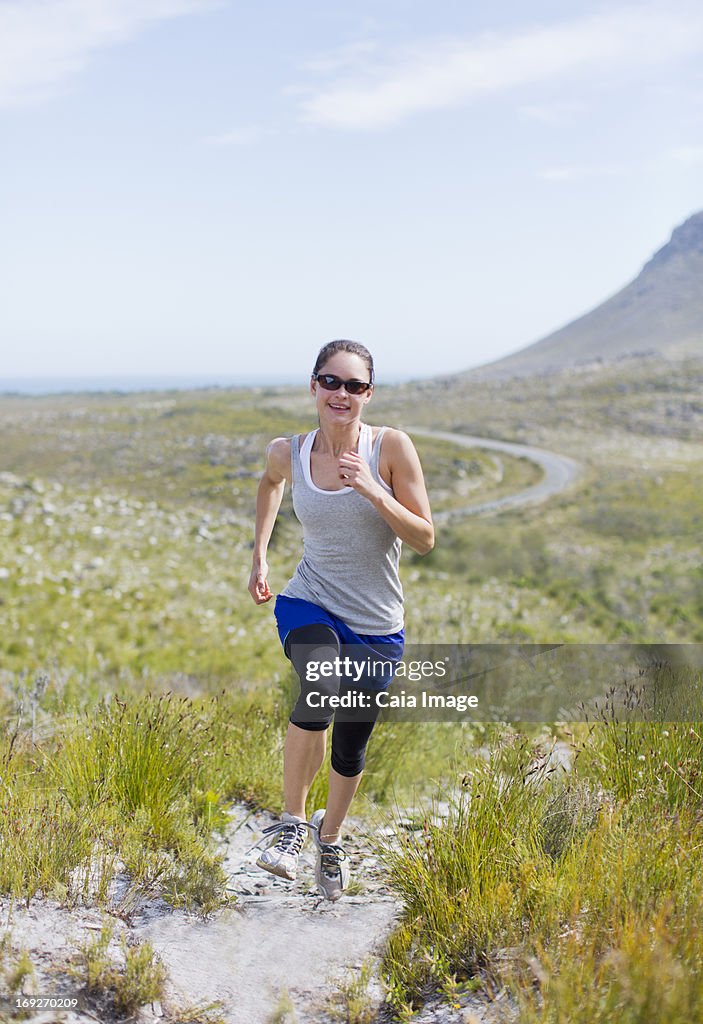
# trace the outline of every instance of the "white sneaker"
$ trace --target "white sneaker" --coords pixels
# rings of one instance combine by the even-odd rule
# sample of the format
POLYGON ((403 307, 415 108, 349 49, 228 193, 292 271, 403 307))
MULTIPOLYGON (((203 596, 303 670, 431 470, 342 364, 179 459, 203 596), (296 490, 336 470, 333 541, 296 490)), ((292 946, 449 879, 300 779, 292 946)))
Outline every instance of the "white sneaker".
POLYGON ((258 866, 278 876, 294 881, 297 875, 298 859, 301 851, 308 837, 308 831, 313 827, 303 819, 283 811, 281 821, 265 829, 261 842, 267 837, 278 832, 278 837, 275 842, 261 853, 256 862, 258 866))
POLYGON ((313 837, 318 850, 318 854, 315 872, 315 877, 320 893, 327 899, 333 901, 339 899, 349 883, 350 877, 350 871, 345 851, 341 845, 324 842, 320 837, 320 831, 324 822, 325 808, 317 810, 313 815, 310 824, 313 828, 313 837))

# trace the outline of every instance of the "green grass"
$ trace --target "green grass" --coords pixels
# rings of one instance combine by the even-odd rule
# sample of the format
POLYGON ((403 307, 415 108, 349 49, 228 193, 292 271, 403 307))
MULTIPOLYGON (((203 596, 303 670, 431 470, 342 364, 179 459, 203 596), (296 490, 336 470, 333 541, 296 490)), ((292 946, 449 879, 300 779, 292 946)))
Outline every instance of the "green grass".
MULTIPOLYGON (((310 419, 260 410, 250 392, 198 395, 52 398, 44 400, 0 399, 5 475, 0 477, 0 666, 10 672, 47 670, 53 664, 109 679, 124 670, 143 675, 151 688, 160 688, 177 673, 189 677, 194 691, 261 683, 280 672, 281 659, 274 638, 271 607, 255 608, 247 592, 256 489, 266 442, 274 434, 310 428, 310 419)), ((491 456, 454 449, 443 441, 423 440, 419 446, 428 467, 429 484, 438 509, 489 497, 532 481, 536 470, 521 459, 503 459, 503 479, 498 481, 491 456)), ((270 547, 271 581, 280 590, 299 557, 300 534, 287 494, 270 547)))
POLYGON ((71 902, 92 898, 105 903, 109 882, 121 862, 139 890, 161 894, 175 904, 192 905, 206 913, 225 902, 226 879, 213 849, 213 837, 227 824, 226 804, 236 799, 267 805, 279 799, 282 739, 275 706, 265 707, 237 694, 197 700, 149 694, 106 700, 80 713, 57 718, 48 737, 33 744, 26 733, 6 734, 0 750, 3 784, 0 790, 0 890, 28 901, 39 892, 71 902))
POLYGON ((122 944, 123 965, 119 966, 114 963, 108 950, 113 931, 112 924, 105 925, 98 936, 79 947, 79 965, 73 968, 73 973, 80 981, 92 1007, 98 1011, 115 1013, 120 1017, 131 1017, 144 1004, 157 1000, 162 996, 167 972, 157 957, 148 941, 129 947, 123 937, 122 944))
MULTIPOLYGON (((111 880, 123 870, 131 881, 123 912, 139 897, 159 896, 209 915, 227 903, 217 843, 233 799, 279 810, 286 713, 282 696, 287 667, 276 641, 271 605, 257 609, 247 593, 254 495, 266 440, 312 426, 309 401, 300 391, 0 398, 3 457, 0 482, 0 890, 28 902, 39 895, 104 904, 111 880)), ((703 1017, 701 971, 701 724, 598 721, 574 728, 575 763, 571 773, 548 772, 535 744, 545 744, 542 726, 503 734, 499 726, 380 722, 373 735, 358 804, 371 823, 384 809, 416 803, 419 828, 382 852, 405 915, 386 952, 384 970, 395 1014, 405 1018, 435 990, 456 1000, 464 990, 508 984, 528 1024, 563 1022, 683 1024, 703 1017), (427 800, 428 791, 449 802, 449 819, 438 823, 427 800)), ((403 415, 432 426, 550 445, 584 462, 578 486, 543 507, 460 521, 439 530, 436 549, 423 559, 405 551, 406 632, 412 643, 703 642, 700 547, 703 464, 697 444, 696 370, 644 362, 629 366, 625 392, 612 369, 551 377, 529 392, 522 384, 405 387, 374 396, 374 421, 402 424, 403 415)), ((536 472, 521 460, 502 459, 503 480, 491 456, 423 438, 418 444, 436 510, 529 486, 536 472)), ((271 586, 280 590, 300 554, 300 533, 287 495, 270 549, 271 586)), ((322 772, 310 796, 311 806, 325 805, 326 777, 322 772)), ((137 980, 149 967, 134 960, 137 980)))
POLYGON ((506 984, 521 1007, 520 1018, 532 1024, 610 1022, 616 1012, 630 1023, 685 1024, 703 1015, 703 921, 700 910, 703 888, 697 855, 703 836, 701 796, 690 780, 701 761, 701 727, 600 721, 573 743, 578 753, 572 773, 551 771, 524 739, 511 734, 493 748, 490 759, 471 766, 463 777, 460 792, 448 791, 449 815, 443 822, 427 811, 418 830, 405 835, 399 845, 386 840, 380 846, 394 889, 403 901, 403 917, 387 948, 384 970, 397 1019, 409 1019, 431 992, 471 980, 488 989, 506 984))
POLYGON ((12 944, 12 934, 10 930, 6 930, 0 938, 0 979, 2 986, 0 998, 4 1000, 21 995, 25 983, 34 978, 35 970, 28 953, 26 949, 21 949, 17 954, 13 953, 12 944))
POLYGON ((416 618, 427 638, 455 642, 508 640, 594 642, 700 642, 703 638, 703 571, 697 549, 701 528, 699 493, 703 487, 703 463, 695 463, 684 473, 662 469, 624 479, 622 473, 608 472, 576 493, 573 499, 555 498, 547 510, 526 510, 454 524, 442 529, 442 542, 424 559, 409 554, 408 617, 420 603, 416 618), (426 593, 436 594, 440 588, 445 590, 433 608, 426 593))
MULTIPOLYGON (((280 693, 246 695, 236 691, 196 698, 135 690, 96 700, 78 710, 58 701, 51 679, 44 687, 26 687, 30 696, 40 690, 36 736, 32 739, 31 725, 14 718, 0 740, 0 890, 28 902, 37 895, 52 896, 70 904, 94 901, 106 906, 110 884, 119 869, 127 872, 132 882, 126 902, 131 905, 138 896, 161 896, 173 904, 192 908, 206 915, 227 903, 226 880, 215 843, 229 822, 227 809, 234 800, 280 810, 282 799, 282 757, 288 710, 280 693)), ((457 727, 435 726, 426 727, 379 724, 361 791, 367 802, 387 802, 392 794, 422 791, 430 765, 436 769, 441 751, 448 758, 456 744, 457 727)), ((323 771, 310 795, 310 807, 325 804, 327 779, 323 771)))
MULTIPOLYGON (((703 377, 703 359, 678 361, 652 357, 621 360, 608 364, 576 367, 535 378, 476 380, 470 374, 406 384, 393 389, 379 389, 373 400, 374 418, 399 425, 403 422, 513 441, 545 445, 588 460, 601 455, 609 462, 628 450, 630 441, 647 442, 648 453, 657 452, 659 440, 667 446, 669 459, 682 455, 689 442, 697 441, 703 428, 703 405, 700 400, 703 377), (600 446, 608 440, 607 451, 600 446)), ((306 407, 302 397, 296 402, 289 398, 287 406, 290 410, 306 407)))
MULTIPOLYGON (((247 593, 255 492, 266 442, 274 433, 289 433, 312 426, 307 400, 279 394, 217 392, 0 399, 4 469, 18 475, 0 479, 0 673, 73 669, 114 682, 122 670, 144 677, 146 689, 167 689, 175 675, 191 693, 264 684, 282 671, 270 607, 256 608, 247 593)), ((630 451, 634 430, 615 439, 605 453, 572 451, 586 460, 586 471, 575 491, 550 502, 546 509, 527 509, 442 526, 434 552, 422 559, 406 550, 402 570, 407 599, 408 632, 418 640, 698 641, 703 638, 699 546, 703 465, 677 438, 643 438, 647 456, 633 463, 630 451)), ((504 479, 497 485, 493 457, 426 438, 417 440, 436 510, 529 484, 535 471, 522 460, 503 459, 504 479)), ((270 549, 271 585, 279 590, 292 571, 300 552, 300 533, 287 494, 270 549)), ((523 400, 523 413, 538 407, 550 424, 543 393, 523 400)), ((494 403, 495 433, 514 396, 507 386, 505 404, 494 403)), ((681 382, 671 381, 666 401, 688 401, 681 382)), ((435 426, 451 426, 447 404, 434 406, 435 426)), ((567 432, 550 440, 563 450, 574 438, 567 432)), ((393 392, 383 399, 394 413, 393 392)))

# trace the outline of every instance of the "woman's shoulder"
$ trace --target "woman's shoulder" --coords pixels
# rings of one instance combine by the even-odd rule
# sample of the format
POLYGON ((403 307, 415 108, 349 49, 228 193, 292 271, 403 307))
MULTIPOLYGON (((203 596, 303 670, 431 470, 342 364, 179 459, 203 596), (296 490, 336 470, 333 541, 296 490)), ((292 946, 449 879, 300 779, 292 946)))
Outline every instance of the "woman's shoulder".
POLYGON ((380 432, 383 431, 383 447, 385 450, 398 451, 407 450, 408 446, 414 447, 412 441, 407 433, 401 429, 390 426, 372 426, 372 442, 375 442, 380 432))
POLYGON ((293 443, 297 443, 299 451, 310 432, 291 436, 282 436, 274 438, 269 442, 266 448, 266 454, 267 466, 289 479, 291 474, 291 455, 293 443))
POLYGON ((378 435, 383 428, 378 465, 380 475, 387 485, 393 488, 393 479, 394 473, 403 475, 409 467, 416 463, 418 458, 413 442, 406 432, 397 428, 387 426, 382 428, 373 428, 372 439, 374 443, 378 435))
POLYGON ((274 456, 274 457, 280 453, 288 452, 289 454, 291 447, 292 437, 288 436, 281 436, 273 438, 267 445, 266 450, 267 456, 274 456))
POLYGON ((272 439, 268 444, 266 448, 266 457, 267 467, 271 469, 276 473, 287 478, 290 476, 291 456, 291 447, 293 438, 280 436, 272 439))

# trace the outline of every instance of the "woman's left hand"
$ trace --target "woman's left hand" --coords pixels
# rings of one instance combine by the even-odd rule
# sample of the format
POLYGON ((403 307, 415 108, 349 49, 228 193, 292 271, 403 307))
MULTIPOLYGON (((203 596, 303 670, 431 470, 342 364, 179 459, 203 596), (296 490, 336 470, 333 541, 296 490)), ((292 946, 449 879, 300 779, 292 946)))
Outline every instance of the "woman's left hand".
POLYGON ((342 454, 339 460, 339 470, 340 478, 345 484, 354 488, 358 493, 370 499, 381 490, 380 486, 373 476, 367 462, 357 453, 349 451, 342 454))

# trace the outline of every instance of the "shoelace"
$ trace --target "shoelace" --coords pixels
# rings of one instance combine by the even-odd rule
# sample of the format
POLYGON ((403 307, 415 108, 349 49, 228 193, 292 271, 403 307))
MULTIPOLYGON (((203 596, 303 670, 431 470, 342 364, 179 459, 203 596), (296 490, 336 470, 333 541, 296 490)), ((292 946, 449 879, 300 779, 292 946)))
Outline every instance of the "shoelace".
POLYGON ((323 843, 320 850, 321 866, 323 873, 327 876, 331 878, 337 877, 340 872, 340 865, 342 861, 348 859, 344 847, 336 845, 323 843))
POLYGON ((315 827, 307 822, 278 822, 264 829, 261 839, 251 847, 249 852, 258 847, 271 836, 277 832, 281 834, 274 845, 279 852, 299 854, 305 838, 305 828, 316 831, 315 827))

